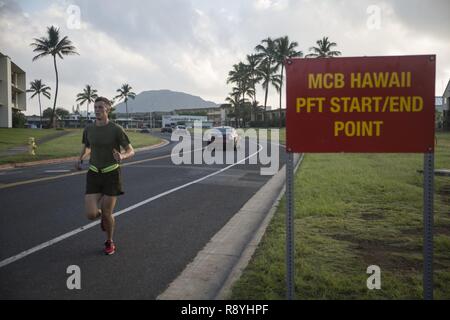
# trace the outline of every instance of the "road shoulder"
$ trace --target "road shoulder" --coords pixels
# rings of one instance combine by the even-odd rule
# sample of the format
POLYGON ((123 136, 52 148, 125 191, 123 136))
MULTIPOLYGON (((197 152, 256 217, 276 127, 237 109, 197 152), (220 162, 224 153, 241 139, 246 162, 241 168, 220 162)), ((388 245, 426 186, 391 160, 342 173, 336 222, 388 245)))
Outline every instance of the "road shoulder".
MULTIPOLYGON (((272 217, 284 192, 285 178, 285 166, 266 183, 230 220, 208 243, 197 255, 194 259, 157 299, 162 300, 200 300, 227 299, 234 282, 238 279, 248 263, 264 233, 266 228, 272 217)), ((296 170, 301 162, 300 155, 295 156, 296 170)))

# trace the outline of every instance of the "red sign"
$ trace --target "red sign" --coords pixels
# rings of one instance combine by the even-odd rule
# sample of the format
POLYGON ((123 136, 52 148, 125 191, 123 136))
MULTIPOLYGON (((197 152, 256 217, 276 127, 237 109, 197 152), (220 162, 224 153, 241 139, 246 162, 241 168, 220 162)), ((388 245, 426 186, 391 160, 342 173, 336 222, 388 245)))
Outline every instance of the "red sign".
POLYGON ((287 115, 286 124, 287 152, 376 152, 383 153, 392 152, 425 153, 434 151, 435 77, 435 55, 419 55, 413 56, 364 57, 306 59, 294 58, 286 61, 287 93, 287 115))

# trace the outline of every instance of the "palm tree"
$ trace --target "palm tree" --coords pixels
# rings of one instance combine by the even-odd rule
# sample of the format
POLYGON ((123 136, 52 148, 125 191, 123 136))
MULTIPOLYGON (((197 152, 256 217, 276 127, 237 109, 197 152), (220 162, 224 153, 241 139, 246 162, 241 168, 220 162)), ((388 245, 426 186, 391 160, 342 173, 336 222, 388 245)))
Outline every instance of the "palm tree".
MULTIPOLYGON (((240 61, 238 64, 233 65, 233 69, 228 73, 227 83, 234 83, 237 85, 232 89, 232 93, 230 94, 236 103, 231 103, 235 108, 238 119, 237 124, 239 127, 239 118, 241 111, 243 111, 245 106, 244 105, 247 101, 247 96, 255 102, 255 86, 257 77, 255 74, 260 71, 256 70, 257 63, 258 63, 255 56, 246 56, 250 64, 246 64, 240 61)), ((245 120, 243 117, 244 124, 245 126, 245 120)), ((251 113, 251 107, 250 110, 251 113)))
POLYGON ((77 94, 77 99, 75 100, 81 104, 79 105, 83 105, 86 101, 87 103, 87 108, 86 123, 88 122, 89 116, 89 105, 92 101, 93 103, 97 97, 98 97, 96 89, 92 89, 91 85, 86 85, 86 86, 83 90, 83 92, 77 94))
POLYGON ((251 76, 250 71, 247 65, 241 62, 237 64, 233 65, 233 69, 228 73, 227 83, 236 83, 237 87, 241 94, 243 99, 245 99, 245 96, 248 95, 253 98, 254 93, 253 86, 251 82, 251 76))
MULTIPOLYGON (((266 39, 262 40, 260 44, 255 47, 255 50, 260 53, 256 55, 260 60, 259 69, 263 78, 263 89, 265 89, 264 110, 266 111, 267 106, 268 90, 271 83, 273 83, 272 79, 273 75, 278 71, 278 65, 273 66, 276 59, 275 43, 276 42, 269 37, 266 39)), ((265 119, 265 112, 264 114, 264 121, 265 119)))
POLYGON ((239 123, 240 115, 240 109, 244 102, 243 99, 240 98, 240 93, 232 92, 234 93, 230 93, 229 97, 226 98, 226 101, 230 103, 231 107, 234 109, 234 113, 236 121, 236 127, 239 127, 240 121, 239 123))
POLYGON ((232 83, 236 83, 240 88, 240 83, 243 76, 243 68, 242 70, 243 64, 241 63, 237 64, 235 64, 233 65, 233 69, 229 71, 227 80, 227 84, 232 83))
POLYGON ((56 77, 56 86, 54 99, 54 103, 50 120, 49 128, 53 125, 53 121, 56 107, 59 83, 57 66, 56 61, 56 56, 59 56, 62 60, 64 55, 70 55, 79 54, 74 50, 76 49, 72 44, 68 37, 66 36, 60 39, 59 28, 52 26, 47 28, 47 37, 42 37, 38 39, 34 38, 34 42, 29 45, 34 47, 33 53, 34 52, 40 53, 34 57, 33 57, 32 61, 35 61, 40 58, 50 55, 53 57, 53 61, 56 77))
POLYGON ((126 105, 127 121, 126 128, 128 128, 128 118, 129 120, 128 108, 127 104, 128 98, 136 99, 135 98, 136 94, 130 90, 133 88, 127 84, 122 84, 121 88, 117 89, 116 91, 120 93, 116 97, 114 97, 119 99, 119 101, 123 99, 126 105))
POLYGON ((30 89, 27 90, 27 92, 33 92, 32 96, 29 98, 32 98, 38 95, 39 106, 40 112, 40 127, 42 130, 42 118, 41 101, 40 96, 41 94, 48 99, 50 99, 51 95, 49 91, 51 90, 50 87, 44 84, 41 79, 35 79, 34 81, 30 82, 30 89))
POLYGON ((295 49, 299 44, 296 42, 290 42, 288 36, 284 36, 279 38, 275 40, 275 47, 276 61, 279 66, 281 66, 280 80, 281 80, 280 84, 279 115, 279 127, 282 128, 282 91, 283 83, 284 67, 284 63, 287 58, 296 57, 300 57, 304 54, 300 51, 296 51, 295 49))
POLYGON ((304 56, 307 58, 327 58, 341 55, 341 51, 334 51, 330 49, 338 45, 334 42, 329 42, 328 37, 323 37, 323 39, 316 41, 317 47, 312 47, 308 50, 314 52, 304 56))
POLYGON ((248 71, 250 84, 252 88, 253 94, 253 98, 250 118, 252 118, 252 114, 253 114, 258 111, 258 103, 256 100, 256 85, 261 82, 262 78, 263 80, 262 74, 258 67, 260 62, 258 55, 254 54, 253 54, 245 56, 247 60, 246 67, 248 71))
POLYGON ((247 62, 246 66, 248 74, 250 80, 250 84, 252 88, 254 93, 255 93, 253 97, 253 103, 255 103, 256 99, 256 84, 257 84, 262 80, 262 76, 261 72, 258 68, 260 61, 258 55, 254 54, 246 56, 247 62))
MULTIPOLYGON (((228 74, 227 83, 233 83, 237 85, 233 88, 231 94, 237 102, 246 100, 246 94, 251 98, 254 94, 250 81, 250 77, 249 70, 247 67, 247 65, 242 62, 237 63, 239 64, 234 64, 232 70, 228 74)), ((239 115, 238 109, 241 107, 236 105, 235 106, 235 114, 239 115)), ((239 126, 239 118, 237 121, 237 126, 239 126)))
POLYGON ((264 114, 264 121, 266 121, 267 102, 268 90, 269 86, 273 86, 276 90, 278 92, 280 91, 281 83, 280 75, 278 74, 277 73, 278 66, 274 65, 270 65, 270 61, 262 61, 260 65, 259 64, 259 68, 261 72, 263 80, 262 83, 262 87, 265 91, 264 114))

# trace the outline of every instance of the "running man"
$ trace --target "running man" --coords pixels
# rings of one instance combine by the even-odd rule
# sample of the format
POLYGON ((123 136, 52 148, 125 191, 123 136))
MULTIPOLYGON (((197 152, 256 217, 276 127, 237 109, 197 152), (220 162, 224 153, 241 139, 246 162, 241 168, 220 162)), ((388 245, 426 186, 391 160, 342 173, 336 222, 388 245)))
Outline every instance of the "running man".
POLYGON ((101 217, 101 229, 106 232, 107 237, 104 250, 105 254, 110 255, 115 253, 116 247, 113 241, 113 236, 115 221, 113 215, 113 211, 116 204, 117 196, 124 194, 122 187, 122 183, 120 163, 123 160, 134 156, 134 150, 123 128, 108 119, 108 114, 111 109, 111 103, 106 97, 98 97, 95 101, 94 105, 96 120, 94 124, 88 126, 84 129, 82 141, 82 151, 76 166, 78 170, 81 170, 81 165, 84 158, 90 154, 89 169, 87 173, 85 199, 85 208, 88 219, 93 220, 101 217), (120 146, 124 149, 125 153, 120 153, 120 146))

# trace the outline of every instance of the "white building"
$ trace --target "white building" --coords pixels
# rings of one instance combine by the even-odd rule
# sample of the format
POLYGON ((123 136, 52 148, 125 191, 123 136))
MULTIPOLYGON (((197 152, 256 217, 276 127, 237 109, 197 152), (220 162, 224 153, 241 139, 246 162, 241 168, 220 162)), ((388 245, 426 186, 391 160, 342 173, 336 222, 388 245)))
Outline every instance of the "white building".
POLYGON ((162 127, 165 127, 166 125, 170 125, 174 126, 179 124, 183 124, 187 127, 193 127, 195 121, 200 121, 202 122, 202 126, 207 127, 212 127, 213 124, 212 121, 208 121, 208 117, 206 116, 181 115, 162 115, 162 127))
POLYGON ((442 96, 441 105, 442 110, 443 114, 442 116, 443 120, 443 128, 446 130, 450 130, 450 80, 449 80, 445 89, 442 96))
POLYGON ((26 75, 24 71, 11 61, 10 57, 7 56, 0 53, 0 127, 12 128, 12 113, 13 109, 22 111, 26 111, 26 75))

